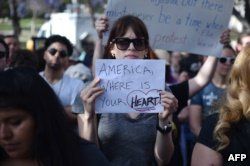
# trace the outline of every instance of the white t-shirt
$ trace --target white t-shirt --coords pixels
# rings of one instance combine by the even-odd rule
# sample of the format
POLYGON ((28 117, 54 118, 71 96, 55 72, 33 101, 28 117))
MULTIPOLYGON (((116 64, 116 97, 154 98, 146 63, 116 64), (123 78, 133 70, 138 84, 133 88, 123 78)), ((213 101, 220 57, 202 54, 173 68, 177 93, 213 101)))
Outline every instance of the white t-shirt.
POLYGON ((61 101, 63 106, 72 106, 72 112, 76 113, 80 113, 83 112, 83 105, 80 96, 80 94, 84 87, 85 87, 83 82, 81 80, 74 78, 72 78, 64 74, 62 79, 58 81, 58 82, 54 84, 50 84, 46 79, 44 75, 44 72, 40 72, 40 74, 47 82, 52 88, 61 101))

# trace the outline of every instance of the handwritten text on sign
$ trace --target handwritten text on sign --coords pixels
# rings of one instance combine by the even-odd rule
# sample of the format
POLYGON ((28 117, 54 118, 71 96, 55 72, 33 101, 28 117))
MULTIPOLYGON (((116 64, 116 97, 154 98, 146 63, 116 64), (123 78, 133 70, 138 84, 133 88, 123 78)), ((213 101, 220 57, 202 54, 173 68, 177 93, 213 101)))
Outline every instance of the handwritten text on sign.
MULTIPOLYGON (((219 56, 221 52, 222 46, 219 42, 220 36, 225 29, 227 29, 233 6, 233 0, 109 0, 106 12, 106 14, 109 19, 111 25, 118 18, 124 15, 131 14, 136 16, 143 20, 147 27, 149 32, 151 46, 154 48, 160 48, 173 51, 184 51, 204 55, 212 55, 219 56)), ((105 34, 106 38, 109 34, 105 34)))
POLYGON ((150 113, 154 113, 163 111, 163 107, 161 104, 161 98, 159 92, 160 90, 164 90, 165 86, 165 60, 109 60, 99 59, 96 63, 96 76, 101 79, 99 86, 105 89, 104 94, 97 98, 95 105, 96 113, 124 113, 133 112, 150 113))

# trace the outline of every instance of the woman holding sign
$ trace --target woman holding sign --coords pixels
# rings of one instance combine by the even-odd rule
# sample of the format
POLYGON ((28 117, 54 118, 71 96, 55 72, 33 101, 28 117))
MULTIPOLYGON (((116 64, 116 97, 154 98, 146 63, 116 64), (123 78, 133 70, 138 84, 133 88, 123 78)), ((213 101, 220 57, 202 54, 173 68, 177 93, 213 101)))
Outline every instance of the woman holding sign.
MULTIPOLYGON (((99 95, 103 93, 101 89, 96 87, 99 80, 96 79, 92 84, 92 87, 87 88, 85 92, 81 94, 85 105, 85 115, 79 115, 79 124, 81 136, 98 144, 100 143, 102 149, 106 155, 112 162, 116 163, 116 161, 124 161, 123 166, 125 162, 130 162, 129 155, 138 156, 130 151, 123 150, 123 145, 127 145, 131 148, 140 143, 140 141, 135 143, 132 140, 128 143, 121 139, 116 137, 118 134, 120 137, 119 128, 113 130, 117 131, 104 136, 103 132, 104 124, 108 129, 112 129, 114 122, 125 125, 129 122, 135 124, 131 129, 127 129, 124 133, 133 133, 130 138, 134 138, 134 135, 139 136, 145 141, 150 140, 142 134, 137 133, 140 131, 144 133, 157 135, 151 139, 151 147, 150 155, 147 155, 149 151, 144 143, 143 147, 147 150, 143 151, 141 147, 132 148, 136 153, 139 151, 145 159, 144 161, 147 161, 146 156, 152 161, 153 151, 155 152, 155 158, 158 163, 167 163, 172 154, 172 141, 170 137, 171 133, 164 135, 158 128, 157 133, 154 126, 158 124, 162 127, 172 119, 166 115, 162 117, 159 114, 159 120, 157 123, 157 118, 151 126, 151 130, 143 131, 148 127, 144 125, 141 129, 137 129, 133 131, 134 126, 139 125, 139 122, 144 123, 148 121, 142 118, 142 117, 147 115, 137 115, 133 114, 127 115, 114 115, 114 118, 110 118, 112 115, 101 115, 99 125, 97 125, 95 121, 94 108, 89 103, 94 103, 94 99, 99 95), (121 120, 123 116, 125 116, 126 122, 121 120), (115 140, 115 146, 109 142, 115 140), (160 145, 165 142, 165 146, 160 145), (96 141, 99 137, 100 142, 96 141), (112 149, 115 152, 111 153, 112 149), (155 144, 153 149, 153 144, 155 144)), ((96 27, 98 34, 100 40, 97 40, 94 57, 94 64, 96 59, 102 58, 115 59, 154 59, 155 55, 152 51, 149 45, 149 39, 147 29, 141 20, 133 16, 123 16, 113 26, 103 55, 103 51, 101 45, 103 34, 108 28, 108 21, 105 16, 96 21, 96 27)), ((206 61, 197 75, 193 78, 180 84, 170 86, 170 88, 178 100, 178 110, 180 110, 187 105, 188 98, 192 96, 207 84, 211 78, 216 65, 216 57, 209 57, 206 61)), ((175 107, 176 102, 172 95, 166 92, 164 92, 166 96, 166 108, 170 106, 175 107)), ((227 31, 221 35, 222 42, 226 43, 228 40, 229 32, 227 31)), ((143 161, 135 159, 137 165, 143 161)), ((178 123, 177 116, 173 116, 176 123, 178 123)), ((178 145, 178 139, 175 144, 178 145)), ((164 113, 168 113, 167 109, 164 113)), ((107 133, 110 130, 106 130, 107 133)))
MULTIPOLYGON (((170 160, 173 154, 174 147, 172 139, 172 113, 177 107, 177 100, 172 93, 165 91, 160 91, 161 98, 161 102, 164 107, 164 112, 157 114, 141 114, 137 113, 119 114, 110 113, 100 115, 99 123, 97 123, 97 118, 95 114, 94 103, 95 99, 105 91, 97 85, 101 79, 95 78, 93 82, 82 92, 82 97, 84 104, 85 113, 78 116, 80 135, 84 138, 95 143, 101 147, 101 149, 113 165, 155 165, 156 163, 160 165, 166 165, 170 160)), ((108 40, 104 55, 110 59, 153 59, 155 56, 149 45, 149 36, 146 28, 143 22, 135 16, 124 16, 117 20, 112 29, 108 40)))

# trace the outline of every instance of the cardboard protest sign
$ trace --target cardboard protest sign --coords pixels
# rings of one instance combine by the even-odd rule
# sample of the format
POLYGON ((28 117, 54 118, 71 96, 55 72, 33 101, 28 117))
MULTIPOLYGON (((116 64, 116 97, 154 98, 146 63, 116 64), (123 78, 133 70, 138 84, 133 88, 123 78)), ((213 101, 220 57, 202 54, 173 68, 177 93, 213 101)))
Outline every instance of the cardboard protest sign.
POLYGON ((126 113, 131 112, 150 113, 154 113, 163 111, 163 107, 161 104, 161 98, 159 92, 165 89, 165 60, 120 60, 100 59, 96 61, 95 72, 96 76, 101 79, 99 86, 105 89, 104 93, 96 99, 95 106, 96 113, 126 113))
MULTIPOLYGON (((150 43, 153 48, 158 48, 173 51, 182 51, 204 55, 211 55, 218 56, 221 54, 222 46, 219 42, 220 36, 225 29, 226 31, 233 7, 234 0, 109 0, 105 14, 109 18, 111 26, 112 27, 113 22, 118 18, 125 15, 131 14, 136 16, 143 20, 148 29, 150 37, 150 43)), ((108 33, 104 36, 107 37, 108 33)))

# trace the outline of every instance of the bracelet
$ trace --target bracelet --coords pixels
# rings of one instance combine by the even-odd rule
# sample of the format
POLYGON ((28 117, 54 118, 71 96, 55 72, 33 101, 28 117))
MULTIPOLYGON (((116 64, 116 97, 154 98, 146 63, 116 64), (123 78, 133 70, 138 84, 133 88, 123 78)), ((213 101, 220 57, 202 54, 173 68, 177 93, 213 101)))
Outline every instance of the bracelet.
POLYGON ((159 123, 157 123, 156 128, 160 133, 164 135, 167 134, 172 131, 173 127, 173 126, 172 122, 168 122, 167 124, 162 127, 159 126, 159 123))

